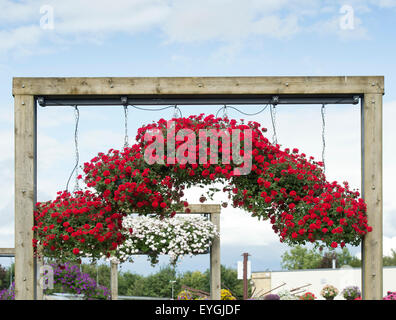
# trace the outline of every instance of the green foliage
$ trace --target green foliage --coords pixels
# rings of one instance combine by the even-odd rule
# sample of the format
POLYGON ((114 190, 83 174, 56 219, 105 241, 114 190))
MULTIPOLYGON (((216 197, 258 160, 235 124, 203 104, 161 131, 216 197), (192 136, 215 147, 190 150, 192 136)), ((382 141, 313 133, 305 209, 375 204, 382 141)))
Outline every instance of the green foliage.
POLYGON ((187 286, 187 287, 203 291, 208 292, 210 291, 209 278, 209 272, 203 273, 199 271, 188 271, 183 274, 183 275, 179 277, 180 281, 180 286, 183 285, 187 286))
POLYGON ((384 256, 383 261, 383 265, 386 266, 396 266, 396 251, 393 249, 391 249, 391 255, 389 256, 384 256))
MULTIPOLYGON (((164 266, 156 273, 146 276, 139 275, 128 271, 120 271, 118 278, 118 295, 133 296, 162 297, 170 298, 172 294, 172 285, 171 281, 176 281, 173 283, 174 299, 178 293, 182 290, 182 285, 198 290, 210 293, 210 270, 204 272, 196 271, 189 271, 178 274, 174 268, 170 266, 164 266)), ((237 271, 234 269, 221 265, 222 288, 230 290, 233 295, 238 299, 242 299, 243 295, 243 281, 237 279, 237 271)), ((108 265, 98 265, 98 284, 109 287, 110 269, 108 265)), ((93 279, 97 279, 96 266, 91 264, 82 264, 82 271, 89 274, 93 279)), ((251 292, 251 288, 249 284, 249 295, 251 292)))
POLYGON ((361 260, 355 256, 352 256, 348 249, 344 247, 342 251, 337 253, 336 259, 337 263, 337 267, 340 267, 344 265, 349 265, 353 267, 361 267, 361 260))
POLYGON ((171 280, 175 280, 176 276, 176 272, 173 267, 164 267, 160 269, 160 271, 154 274, 150 275, 144 279, 144 292, 140 293, 142 295, 154 297, 170 297, 171 295, 172 287, 171 280))
POLYGON ((291 270, 300 269, 309 269, 332 268, 332 260, 336 258, 336 266, 337 268, 341 267, 345 265, 349 265, 353 267, 361 267, 361 261, 356 257, 351 255, 351 254, 347 248, 343 248, 341 251, 331 250, 324 252, 322 252, 316 249, 309 249, 305 247, 301 246, 295 246, 289 252, 285 252, 282 256, 282 260, 281 265, 283 269, 291 270))
POLYGON ((106 264, 82 264, 82 272, 84 273, 88 273, 91 278, 96 280, 98 284, 102 285, 108 288, 110 288, 110 267, 106 264))
POLYGON ((281 265, 283 269, 291 270, 300 269, 313 269, 318 268, 322 259, 321 254, 317 250, 313 249, 309 249, 305 247, 299 245, 292 248, 290 252, 286 252, 281 256, 282 260, 281 265))
POLYGON ((14 262, 11 266, 11 267, 6 268, 0 265, 0 290, 5 289, 10 287, 10 273, 11 271, 13 276, 14 272, 14 262))
MULTIPOLYGON (((236 269, 228 268, 222 265, 221 268, 221 276, 222 288, 227 289, 231 291, 232 295, 238 299, 243 299, 243 280, 238 280, 237 277, 237 271, 236 269)), ((249 284, 248 290, 248 294, 250 297, 251 289, 250 285, 249 284)))
POLYGON ((6 284, 7 278, 7 270, 3 267, 0 265, 0 290, 3 289, 7 288, 6 284))

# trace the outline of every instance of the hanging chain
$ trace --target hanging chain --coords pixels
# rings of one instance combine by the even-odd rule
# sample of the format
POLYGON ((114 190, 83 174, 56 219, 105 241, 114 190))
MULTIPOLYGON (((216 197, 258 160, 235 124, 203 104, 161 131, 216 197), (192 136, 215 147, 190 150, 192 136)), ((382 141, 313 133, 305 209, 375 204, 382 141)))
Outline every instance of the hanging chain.
POLYGON ((128 105, 124 105, 124 138, 124 148, 127 148, 128 146, 128 139, 129 141, 128 132, 128 105))
POLYGON ((223 118, 228 118, 227 107, 227 105, 224 105, 223 112, 223 118))
POLYGON ((75 124, 74 138, 75 146, 75 163, 76 163, 70 175, 66 185, 66 189, 68 192, 69 183, 74 173, 75 173, 75 184, 74 191, 78 191, 81 190, 80 185, 79 187, 78 170, 79 160, 78 139, 78 134, 79 118, 80 116, 78 106, 74 106, 75 124))
POLYGON ((183 117, 181 110, 178 106, 179 105, 175 105, 174 107, 173 118, 183 117))
POLYGON ((325 119, 325 104, 323 104, 321 108, 322 126, 322 156, 323 170, 325 173, 325 150, 326 146, 325 133, 325 124, 326 126, 325 119))
POLYGON ((273 131, 273 138, 272 136, 273 144, 275 145, 279 142, 277 141, 276 124, 276 107, 275 105, 271 105, 270 108, 270 112, 272 125, 273 131))
POLYGON ((76 164, 75 181, 75 186, 74 191, 78 191, 81 190, 79 183, 78 175, 79 171, 78 164, 79 166, 79 156, 78 137, 79 119, 80 113, 79 115, 79 110, 77 106, 75 106, 75 119, 76 123, 75 132, 75 154, 76 164))

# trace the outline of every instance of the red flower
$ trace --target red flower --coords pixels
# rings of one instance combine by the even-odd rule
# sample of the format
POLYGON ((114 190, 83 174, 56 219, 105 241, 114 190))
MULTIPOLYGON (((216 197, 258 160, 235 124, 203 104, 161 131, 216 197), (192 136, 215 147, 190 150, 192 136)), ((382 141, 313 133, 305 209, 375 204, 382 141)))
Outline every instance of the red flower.
POLYGON ((74 248, 72 252, 74 252, 72 253, 76 255, 79 254, 80 250, 78 248, 74 248))
POLYGON ((161 202, 160 207, 162 208, 166 208, 167 206, 168 205, 164 202, 161 202))
MULTIPOLYGON (((98 257, 99 253, 109 255, 115 244, 122 244, 122 216, 130 212, 145 214, 157 213, 163 217, 187 207, 188 203, 182 200, 184 187, 196 184, 208 185, 226 180, 228 184, 225 189, 231 205, 244 209, 259 219, 269 219, 275 232, 279 234, 280 240, 292 245, 308 242, 320 242, 329 247, 348 244, 358 245, 364 235, 372 230, 367 221, 366 205, 357 192, 350 189, 347 183, 327 182, 323 172, 323 164, 304 154, 295 148, 282 150, 279 145, 274 146, 263 134, 267 131, 254 121, 234 120, 201 115, 184 117, 174 119, 173 136, 178 136, 181 129, 189 129, 192 134, 175 144, 177 148, 196 136, 196 144, 187 146, 183 155, 188 156, 190 152, 197 152, 190 160, 201 161, 198 132, 208 130, 218 134, 226 132, 230 135, 236 129, 240 130, 240 138, 243 143, 247 138, 246 129, 252 133, 252 152, 247 152, 246 144, 242 143, 239 154, 252 160, 250 176, 241 176, 235 173, 243 166, 233 162, 232 155, 229 163, 221 165, 222 156, 232 151, 223 138, 211 140, 204 150, 211 160, 217 158, 217 162, 203 164, 176 161, 173 165, 169 160, 173 158, 165 156, 166 167, 149 166, 144 160, 144 151, 149 144, 144 137, 146 132, 157 129, 165 133, 168 129, 166 120, 161 120, 139 128, 135 144, 120 151, 112 149, 106 154, 101 152, 89 162, 84 164, 84 182, 96 192, 83 191, 74 193, 59 192, 56 200, 36 204, 35 221, 35 238, 46 245, 45 253, 53 257, 58 253, 64 253, 64 257, 73 257, 71 248, 77 247, 98 257), (66 229, 71 235, 67 243, 57 242, 66 229), (211 154, 211 145, 218 146, 219 153, 211 154), (80 240, 83 233, 89 236, 83 244, 80 240), (48 246, 53 246, 57 249, 52 254, 48 246), (49 229, 56 237, 48 233, 49 229)), ((166 151, 170 135, 161 140, 166 151)))

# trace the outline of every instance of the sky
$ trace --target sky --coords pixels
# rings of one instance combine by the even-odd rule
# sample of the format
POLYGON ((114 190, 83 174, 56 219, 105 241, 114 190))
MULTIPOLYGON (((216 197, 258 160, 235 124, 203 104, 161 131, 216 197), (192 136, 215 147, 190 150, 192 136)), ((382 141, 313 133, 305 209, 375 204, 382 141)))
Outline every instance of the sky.
MULTIPOLYGON (((91 77, 214 76, 333 76, 382 75, 386 78, 383 112, 384 228, 384 254, 389 254, 391 249, 396 249, 396 197, 394 197, 395 159, 396 75, 395 55, 396 47, 396 0, 327 1, 307 0, 199 0, 114 0, 110 2, 101 0, 37 1, 20 1, 0 0, 0 156, 0 247, 14 247, 14 190, 14 155, 12 77, 91 77)), ((72 107, 38 107, 38 200, 42 201, 54 198, 58 190, 63 190, 74 166, 74 112, 72 107)), ((246 212, 228 207, 221 213, 221 263, 235 268, 243 252, 249 252, 253 271, 281 269, 281 254, 290 248, 280 242, 267 222, 258 222, 246 212)), ((326 109, 325 146, 326 174, 329 180, 349 181, 352 186, 360 189, 360 107, 355 105, 328 105, 326 109)), ((80 164, 111 148, 121 148, 124 141, 124 116, 122 107, 80 107, 79 142, 80 164)), ((278 142, 284 147, 297 147, 303 152, 320 160, 322 151, 322 120, 319 105, 301 106, 282 106, 276 108, 276 132, 278 142)), ((173 109, 151 112, 129 108, 128 141, 133 144, 136 131, 141 126, 157 119, 173 117, 173 109)), ((268 129, 268 137, 272 138, 273 132, 268 109, 256 116, 245 116, 230 108, 227 113, 230 118, 256 120, 268 129)), ((209 266, 209 255, 191 258, 185 257, 177 270, 206 270, 209 266)), ((145 257, 137 257, 135 262, 122 267, 141 274, 152 273, 169 261, 164 256, 158 268, 151 268, 145 257)), ((184 116, 202 113, 216 113, 222 106, 179 106, 184 116)), ((244 111, 254 113, 263 107, 258 105, 241 107, 244 111)), ((199 194, 193 190, 188 195, 189 203, 198 202, 199 194)), ((0 264, 6 265, 12 260, 0 257, 0 264)), ((360 248, 349 247, 354 254, 359 254, 360 248)), ((223 200, 219 194, 214 202, 223 200)))

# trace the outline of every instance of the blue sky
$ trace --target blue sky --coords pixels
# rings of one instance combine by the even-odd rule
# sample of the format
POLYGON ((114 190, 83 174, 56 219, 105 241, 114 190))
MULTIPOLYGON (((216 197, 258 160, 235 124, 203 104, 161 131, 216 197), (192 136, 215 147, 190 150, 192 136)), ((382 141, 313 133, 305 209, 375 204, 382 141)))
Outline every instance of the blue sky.
MULTIPOLYGON (((12 76, 53 77, 74 76, 278 76, 385 75, 384 116, 384 252, 389 253, 391 248, 396 248, 396 205, 393 182, 396 178, 394 139, 396 131, 393 120, 396 115, 396 72, 395 55, 396 0, 331 1, 295 0, 242 1, 220 0, 136 0, 92 1, 18 1, 0 0, 0 181, 0 247, 13 246, 13 101, 11 93, 12 76), (50 20, 42 20, 52 12, 53 28, 46 29, 50 20), (345 29, 345 23, 350 21, 352 29, 345 29), (347 12, 340 10, 346 5, 347 12)), ((73 142, 74 120, 73 109, 66 107, 38 108, 38 176, 39 200, 51 199, 59 189, 63 189, 74 164, 73 142)), ((236 267, 236 262, 244 251, 251 253, 252 270, 280 269, 280 255, 289 248, 281 244, 265 222, 258 223, 246 213, 226 208, 222 215, 222 261, 229 266, 236 267)), ((326 166, 329 179, 342 181, 347 180, 355 187, 360 187, 360 129, 359 108, 355 106, 328 106, 326 110, 326 166)), ((123 110, 116 107, 89 108, 81 108, 81 119, 79 135, 81 163, 90 159, 98 152, 123 145, 123 110)), ((280 106, 277 113, 277 127, 278 141, 285 147, 296 147, 308 154, 320 158, 322 148, 320 106, 280 106)), ((129 134, 131 144, 137 128, 146 123, 159 118, 172 116, 172 111, 146 112, 130 109, 129 134)), ((191 259, 185 258, 179 270, 205 270, 208 266, 208 255, 191 259)), ((180 106, 184 115, 215 112, 221 107, 180 106)), ((139 257, 135 264, 124 267, 143 273, 154 271, 139 257)), ((270 129, 267 135, 272 136, 269 113, 265 112, 254 118, 270 129)), ((229 111, 229 117, 242 118, 236 111, 229 111)), ((247 111, 256 112, 262 106, 250 106, 247 111)), ((8 264, 4 258, 0 263, 8 264)))

